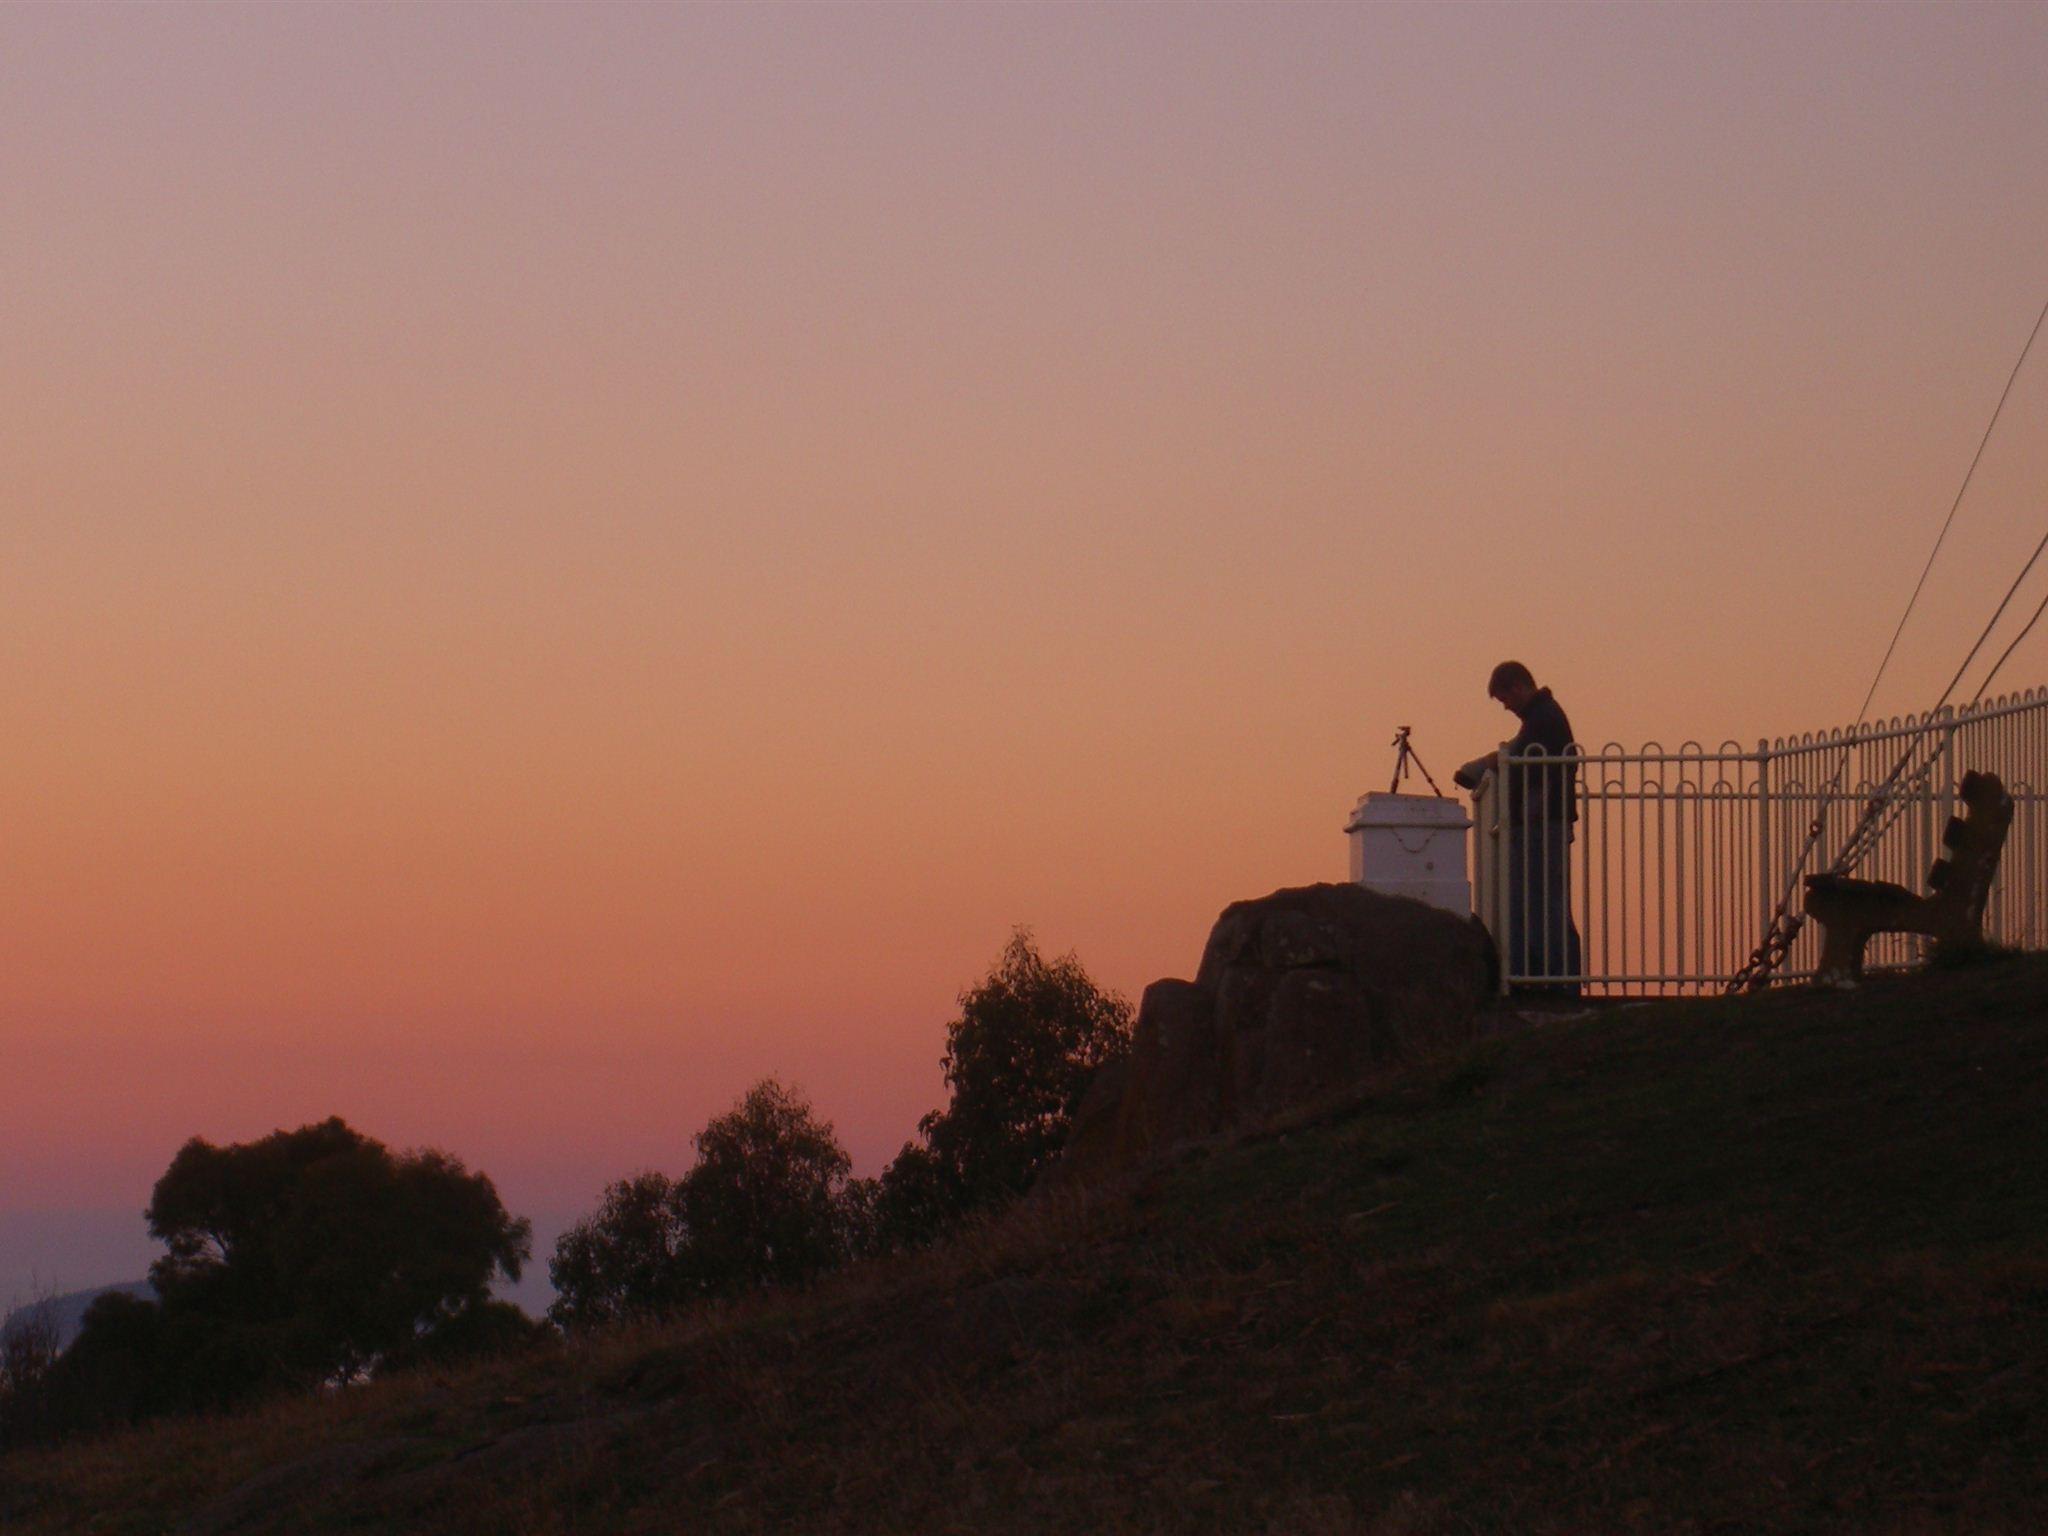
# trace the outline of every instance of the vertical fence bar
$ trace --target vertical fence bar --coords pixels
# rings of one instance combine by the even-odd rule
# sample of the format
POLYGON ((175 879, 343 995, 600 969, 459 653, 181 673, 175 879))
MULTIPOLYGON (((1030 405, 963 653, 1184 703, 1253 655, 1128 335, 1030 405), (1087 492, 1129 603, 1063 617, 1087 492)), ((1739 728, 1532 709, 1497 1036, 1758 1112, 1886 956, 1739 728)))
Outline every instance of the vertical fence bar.
POLYGON ((1509 939, 1510 911, 1509 901, 1512 857, 1511 794, 1507 787, 1508 777, 1516 770, 1503 749, 1496 786, 1499 801, 1496 817, 1497 834, 1496 853, 1496 907, 1500 920, 1501 956, 1501 990, 1504 996, 1510 989, 1514 957, 1509 939))
POLYGON ((1585 754, 1579 754, 1579 759, 1570 767, 1579 777, 1579 827, 1573 827, 1573 837, 1579 849, 1579 985, 1585 985, 1585 978, 1593 969, 1593 827, 1593 816, 1587 804, 1587 792, 1592 785, 1585 775, 1585 754))
POLYGON ((1758 932, 1769 931, 1779 894, 1770 856, 1771 782, 1771 757, 1768 739, 1759 739, 1756 757, 1756 807, 1757 840, 1756 851, 1761 926, 1758 932))
MULTIPOLYGON (((1942 841, 1947 819, 1954 806, 1958 783, 1956 768, 1957 735, 1951 732, 1942 739, 1939 749, 1941 756, 1940 770, 1931 780, 1930 785, 1923 867, 1929 867, 1934 859, 1941 857, 1945 846, 1942 841)), ((1953 707, 1945 706, 1937 713, 1944 724, 1953 720, 1956 712, 1953 707)), ((1921 941, 1916 958, 1924 960, 1932 951, 1931 941, 1921 941)))
POLYGON ((1600 877, 1601 895, 1599 941, 1602 969, 1611 972, 1618 968, 1611 961, 1615 952, 1611 943, 1609 927, 1612 844, 1611 831, 1611 796, 1625 781, 1625 764, 1616 770, 1608 752, 1603 752, 1601 812, 1599 833, 1601 845, 1600 877))

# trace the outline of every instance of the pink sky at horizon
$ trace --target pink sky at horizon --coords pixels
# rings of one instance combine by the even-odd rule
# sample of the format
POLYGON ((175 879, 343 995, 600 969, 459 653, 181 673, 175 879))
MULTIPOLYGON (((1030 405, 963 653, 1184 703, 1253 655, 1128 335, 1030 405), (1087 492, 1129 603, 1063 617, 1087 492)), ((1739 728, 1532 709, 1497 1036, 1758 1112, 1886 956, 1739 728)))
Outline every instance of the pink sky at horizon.
MULTIPOLYGON (((335 1112, 394 1145, 440 1144, 494 1175, 515 1210, 574 1211, 633 1168, 687 1164, 689 1135, 764 1074, 803 1084, 872 1173, 937 1100, 942 1027, 1017 923, 1125 992, 1188 969, 1227 901, 1344 872, 1344 813, 1387 774, 1401 723, 1437 774, 1506 733, 1482 680, 1505 654, 1528 660, 1592 741, 1762 736, 1847 721, 2048 287, 2048 8, 901 8, 13 8, 0 18, 0 804, 0 1215, 134 1209, 185 1136, 240 1139, 335 1112)), ((1913 709, 1936 693, 2048 512, 2048 355, 2023 375, 1877 707, 1913 709)), ((2048 641, 2034 637, 2004 681, 2048 682, 2048 641)), ((62 1268, 0 1242, 0 1275, 62 1268)))

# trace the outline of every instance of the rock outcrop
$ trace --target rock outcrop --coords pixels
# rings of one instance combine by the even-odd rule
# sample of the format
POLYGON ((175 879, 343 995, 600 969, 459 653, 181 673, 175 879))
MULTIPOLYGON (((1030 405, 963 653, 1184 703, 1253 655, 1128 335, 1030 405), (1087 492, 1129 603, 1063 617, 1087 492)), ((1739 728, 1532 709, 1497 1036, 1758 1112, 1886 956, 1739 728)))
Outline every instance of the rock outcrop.
POLYGON ((1384 895, 1354 884, 1325 884, 1285 890, 1228 907, 1212 929, 1195 980, 1158 980, 1144 991, 1130 1056, 1101 1073, 1083 1102, 1057 1180, 1086 1181, 1183 1142, 1261 1121, 1284 1109, 1340 1091, 1369 1072, 1472 1037, 1492 977, 1492 948, 1480 925, 1410 899, 1384 895))

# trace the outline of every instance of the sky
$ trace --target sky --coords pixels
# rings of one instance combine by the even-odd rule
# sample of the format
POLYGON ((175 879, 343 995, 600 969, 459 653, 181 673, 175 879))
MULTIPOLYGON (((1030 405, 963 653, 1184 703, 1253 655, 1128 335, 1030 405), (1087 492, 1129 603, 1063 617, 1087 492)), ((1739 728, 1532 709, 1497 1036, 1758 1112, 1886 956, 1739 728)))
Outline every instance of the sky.
MULTIPOLYGON (((686 1168, 692 1134, 763 1075, 802 1085, 871 1174, 939 1101, 943 1027, 1018 924, 1126 994, 1191 968, 1227 902, 1345 873, 1347 811, 1388 777, 1401 724, 1437 775, 1511 733, 1483 682, 1510 655, 1554 686, 1586 742, 1744 741, 1851 720, 2048 288, 2048 7, 925 6, 161 7, 0 8, 0 1293, 139 1275, 148 1189, 186 1137, 239 1141, 335 1113, 395 1146, 441 1146, 483 1170, 546 1237, 633 1170, 686 1168)), ((2048 518, 2048 342, 2021 375, 1874 707, 1931 704, 2048 518)), ((2000 683, 2048 682, 2048 636, 2035 636, 2000 683)))

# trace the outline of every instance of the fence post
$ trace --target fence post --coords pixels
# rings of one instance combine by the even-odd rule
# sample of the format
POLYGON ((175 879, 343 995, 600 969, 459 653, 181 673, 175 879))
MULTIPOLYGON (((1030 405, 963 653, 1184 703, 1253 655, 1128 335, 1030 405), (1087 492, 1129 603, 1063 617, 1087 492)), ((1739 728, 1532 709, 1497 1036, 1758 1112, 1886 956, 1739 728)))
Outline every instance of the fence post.
POLYGON ((1501 996, 1511 992, 1510 976, 1516 956, 1511 927, 1513 921, 1515 832, 1512 819, 1513 790, 1509 783, 1518 768, 1507 743, 1502 743, 1497 760, 1500 768, 1496 779, 1497 877, 1496 900, 1500 923, 1497 938, 1500 954, 1501 996))
MULTIPOLYGON (((1954 805, 1957 791, 1956 733, 1950 730, 1942 736, 1940 750, 1944 759, 1943 783, 1939 803, 1932 808, 1929 825, 1930 833, 1927 855, 1929 861, 1940 856, 1943 848, 1941 838, 1946 826, 1947 817, 1954 805)), ((1944 706, 1939 712, 1941 723, 1946 726, 1957 714, 1955 706, 1944 706)))
MULTIPOLYGON (((1933 788, 1938 776, 1930 774, 1929 802, 1926 826, 1927 838, 1919 869, 1909 875, 1916 885, 1925 878, 1929 863, 1943 855, 1945 846, 1942 840, 1947 818, 1954 804, 1957 784, 1954 733, 1945 733, 1937 737, 1943 770, 1939 776, 1940 790, 1933 788)), ((1932 941, 1922 937, 1914 946, 1916 960, 1924 962, 1932 952, 1932 941)), ((1955 706, 1944 705, 1936 713, 1936 723, 1944 726, 1955 717, 1955 706)))
POLYGON ((1490 819, 1493 859, 1489 872, 1491 887, 1489 894, 1495 920, 1492 929, 1498 960, 1499 994, 1506 997, 1510 990, 1509 977, 1511 966, 1507 927, 1508 919, 1508 872, 1507 777, 1509 770, 1504 751, 1496 758, 1496 770, 1491 780, 1492 815, 1490 819))
POLYGON ((1757 751, 1757 817, 1758 823, 1757 874, 1763 932, 1768 934, 1772 925, 1777 894, 1777 886, 1770 857, 1771 840, 1770 827, 1772 804, 1770 780, 1771 759, 1768 738, 1760 738, 1757 751))

